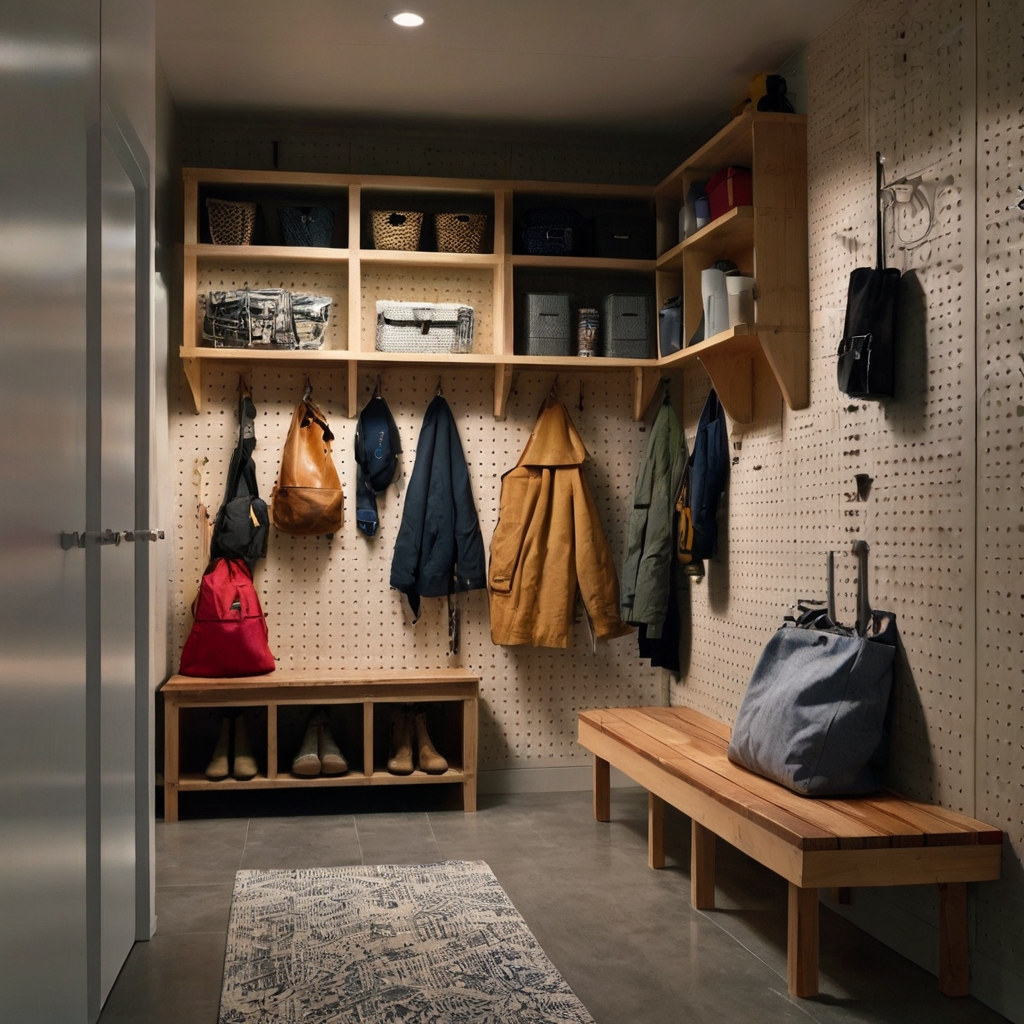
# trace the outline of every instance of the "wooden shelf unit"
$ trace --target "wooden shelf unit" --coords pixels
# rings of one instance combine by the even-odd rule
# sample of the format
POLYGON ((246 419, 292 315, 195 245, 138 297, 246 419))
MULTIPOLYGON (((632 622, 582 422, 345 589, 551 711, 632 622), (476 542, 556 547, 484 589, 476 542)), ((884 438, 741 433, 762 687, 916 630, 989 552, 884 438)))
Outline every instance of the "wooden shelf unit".
POLYGON ((164 782, 165 822, 178 821, 178 793, 272 789, 453 784, 462 786, 464 810, 476 810, 479 675, 462 669, 365 672, 311 672, 279 670, 266 675, 228 679, 208 679, 175 675, 160 688, 164 705, 164 782), (281 709, 312 709, 319 707, 347 706, 359 718, 358 739, 352 749, 343 749, 350 771, 340 776, 299 777, 281 770, 282 760, 289 761, 289 752, 279 749, 281 709), (207 780, 198 763, 213 750, 195 749, 194 737, 189 736, 187 713, 194 709, 249 709, 265 719, 266 735, 264 744, 253 743, 260 771, 253 779, 207 780), (439 730, 431 729, 435 744, 450 763, 447 773, 432 776, 418 770, 407 776, 389 775, 385 766, 389 712, 393 706, 408 703, 439 708, 446 722, 439 730))
POLYGON ((347 393, 344 407, 349 417, 357 414, 359 368, 398 365, 493 368, 494 416, 503 421, 516 375, 521 372, 614 372, 630 374, 633 419, 642 419, 663 378, 698 358, 711 377, 730 417, 748 423, 756 413, 755 393, 777 388, 792 409, 809 403, 809 307, 807 273, 806 117, 746 112, 732 122, 656 187, 186 168, 184 172, 185 208, 182 364, 197 411, 201 408, 204 373, 209 367, 240 369, 273 361, 306 368, 345 365, 347 393), (693 336, 701 316, 700 271, 721 255, 757 279, 757 323, 751 330, 731 331, 667 358, 631 359, 523 356, 514 352, 516 273, 635 275, 653 289, 657 307, 673 293, 684 296, 684 339, 693 336), (247 270, 301 264, 330 268, 348 297, 333 307, 331 317, 344 324, 345 346, 308 351, 268 351, 202 347, 197 303, 204 268, 230 278, 233 264, 247 270), (380 353, 373 348, 372 291, 363 299, 367 273, 379 291, 389 267, 411 272, 460 271, 490 279, 490 337, 477 336, 474 353, 445 355, 380 353), (560 201, 647 201, 655 206, 660 255, 656 261, 524 255, 514 252, 515 197, 560 201), (276 245, 221 246, 200 242, 200 189, 259 199, 265 194, 284 196, 307 190, 347 210, 346 247, 309 249, 276 245), (487 208, 493 231, 493 251, 480 254, 362 249, 371 197, 379 193, 389 203, 397 193, 458 207, 461 198, 487 208), (753 168, 754 205, 733 210, 677 245, 678 210, 689 185, 733 163, 753 168))
POLYGON ((756 325, 735 327, 660 361, 666 371, 698 359, 707 371, 729 417, 744 424, 753 421, 758 411, 757 395, 780 395, 792 410, 809 405, 809 293, 807 262, 807 197, 806 118, 802 115, 746 112, 735 119, 655 188, 660 253, 656 270, 658 306, 671 295, 683 296, 683 342, 695 335, 702 315, 701 272, 717 258, 729 258, 756 281, 756 325), (676 243, 679 209, 691 184, 731 165, 750 167, 753 179, 753 205, 732 210, 683 241, 676 243))

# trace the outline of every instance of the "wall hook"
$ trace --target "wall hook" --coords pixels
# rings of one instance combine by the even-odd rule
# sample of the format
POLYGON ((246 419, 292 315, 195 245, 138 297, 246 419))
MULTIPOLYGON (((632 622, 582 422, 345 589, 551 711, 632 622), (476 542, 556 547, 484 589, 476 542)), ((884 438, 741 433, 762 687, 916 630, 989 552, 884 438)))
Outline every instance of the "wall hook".
POLYGON ((444 395, 442 384, 443 378, 439 376, 435 391, 435 396, 443 396, 444 395))
POLYGON ((308 402, 311 397, 313 389, 309 376, 305 376, 305 380, 303 398, 303 402, 308 402))
POLYGON ((382 376, 378 373, 372 397, 378 398, 382 397, 382 376))
POLYGON ((558 400, 558 376, 557 373, 552 382, 549 392, 549 398, 553 400, 558 400))

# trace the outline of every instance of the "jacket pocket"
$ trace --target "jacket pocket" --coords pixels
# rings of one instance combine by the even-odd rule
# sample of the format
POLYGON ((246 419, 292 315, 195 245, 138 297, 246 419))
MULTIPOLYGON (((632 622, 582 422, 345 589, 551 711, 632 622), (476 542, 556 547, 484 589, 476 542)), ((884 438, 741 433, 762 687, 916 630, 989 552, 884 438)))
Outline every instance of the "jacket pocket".
POLYGON ((528 517, 526 506, 529 490, 529 477, 513 478, 514 469, 503 481, 499 518, 492 539, 489 572, 489 586, 494 592, 509 593, 521 553, 526 521, 528 517))

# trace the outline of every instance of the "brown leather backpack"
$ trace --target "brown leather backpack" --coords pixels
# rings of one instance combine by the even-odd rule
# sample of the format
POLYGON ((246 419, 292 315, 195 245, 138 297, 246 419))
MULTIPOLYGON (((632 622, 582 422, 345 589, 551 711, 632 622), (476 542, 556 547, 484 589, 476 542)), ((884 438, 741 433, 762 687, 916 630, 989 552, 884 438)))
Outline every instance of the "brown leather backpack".
POLYGON ((272 496, 272 520, 277 529, 289 534, 304 536, 335 533, 341 528, 343 517, 343 500, 340 479, 331 454, 331 442, 334 437, 320 409, 310 398, 308 392, 296 408, 283 451, 279 480, 272 496))

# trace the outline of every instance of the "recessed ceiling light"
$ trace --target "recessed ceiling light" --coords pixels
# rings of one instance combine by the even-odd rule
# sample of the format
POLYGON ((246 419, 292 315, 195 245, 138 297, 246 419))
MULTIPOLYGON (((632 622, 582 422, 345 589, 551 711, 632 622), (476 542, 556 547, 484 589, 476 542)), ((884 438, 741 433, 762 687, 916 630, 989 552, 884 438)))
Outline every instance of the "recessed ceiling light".
POLYGON ((416 13, 404 11, 392 12, 386 16, 398 26, 411 28, 418 27, 424 24, 424 18, 416 13))

